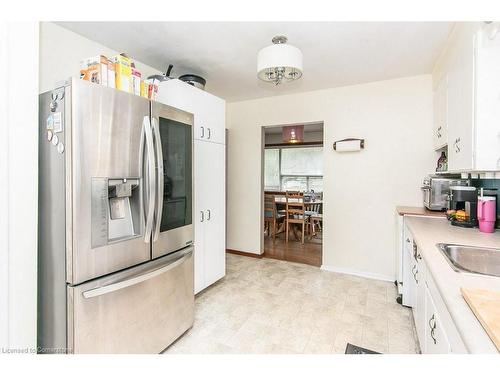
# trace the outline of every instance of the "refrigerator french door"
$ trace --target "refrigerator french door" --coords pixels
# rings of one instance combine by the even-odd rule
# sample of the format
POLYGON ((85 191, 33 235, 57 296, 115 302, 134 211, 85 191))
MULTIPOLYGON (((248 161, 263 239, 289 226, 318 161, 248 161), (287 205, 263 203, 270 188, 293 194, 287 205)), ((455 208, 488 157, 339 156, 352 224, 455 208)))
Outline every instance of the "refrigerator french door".
POLYGON ((153 353, 161 351, 192 325, 194 308, 192 242, 187 229, 182 236, 167 234, 174 228, 181 228, 179 217, 184 217, 184 224, 190 221, 192 178, 185 178, 185 184, 180 187, 175 179, 175 194, 163 186, 165 178, 178 177, 182 170, 191 173, 191 143, 186 139, 191 132, 184 131, 185 143, 172 154, 170 139, 178 140, 176 126, 191 128, 193 116, 165 106, 156 111, 162 115, 152 119, 152 103, 147 99, 77 79, 73 79, 64 86, 40 95, 39 174, 38 331, 38 344, 41 352, 108 353, 153 353), (184 198, 184 209, 164 203, 184 198), (183 152, 185 159, 171 168, 171 161, 183 152))
POLYGON ((157 199, 153 235, 153 244, 152 257, 156 258, 193 244, 193 149, 193 137, 192 133, 193 115, 157 102, 151 102, 151 119, 154 136, 154 142, 156 151, 157 189, 157 199))

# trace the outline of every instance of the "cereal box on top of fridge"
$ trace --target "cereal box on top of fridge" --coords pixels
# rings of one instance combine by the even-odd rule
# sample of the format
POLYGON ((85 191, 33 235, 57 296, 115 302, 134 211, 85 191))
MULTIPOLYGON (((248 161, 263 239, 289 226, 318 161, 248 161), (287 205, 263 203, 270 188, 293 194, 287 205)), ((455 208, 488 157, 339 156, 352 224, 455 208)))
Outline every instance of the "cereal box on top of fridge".
POLYGON ((115 66, 111 59, 108 59, 108 87, 112 88, 116 88, 116 81, 115 66))
POLYGON ((108 86, 108 58, 103 55, 97 55, 84 59, 80 62, 81 70, 87 70, 89 74, 85 75, 84 80, 88 80, 92 82, 108 86), (90 75, 92 79, 87 79, 90 75))
POLYGON ((100 70, 98 66, 94 64, 89 66, 85 69, 80 70, 80 79, 99 84, 101 84, 101 75, 100 70))
POLYGON ((131 93, 132 91, 132 78, 131 73, 132 75, 131 59, 124 54, 120 54, 113 57, 112 59, 115 66, 116 86, 117 89, 131 93))
POLYGON ((131 76, 132 74, 132 90, 133 94, 137 95, 141 95, 141 73, 134 67, 132 67, 131 76))
POLYGON ((142 97, 148 98, 148 83, 147 83, 143 80, 141 80, 140 85, 140 90, 141 88, 140 95, 142 97))

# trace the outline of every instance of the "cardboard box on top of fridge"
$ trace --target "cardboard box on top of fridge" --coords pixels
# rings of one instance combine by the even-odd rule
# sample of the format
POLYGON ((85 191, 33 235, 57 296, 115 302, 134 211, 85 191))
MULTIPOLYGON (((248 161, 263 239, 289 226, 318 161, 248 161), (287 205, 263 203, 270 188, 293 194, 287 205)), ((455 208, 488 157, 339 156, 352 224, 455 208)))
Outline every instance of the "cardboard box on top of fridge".
POLYGON ((148 83, 143 80, 141 80, 140 85, 140 96, 143 97, 148 98, 148 83))
POLYGON ((116 78, 115 80, 116 88, 123 91, 131 93, 133 92, 132 85, 132 63, 130 58, 124 54, 113 56, 112 60, 114 64, 115 70, 115 74, 116 78))
POLYGON ((88 68, 80 70, 80 79, 94 83, 101 84, 101 72, 98 66, 96 65, 92 65, 88 67, 88 68))
POLYGON ((81 78, 92 82, 108 86, 108 58, 103 55, 97 55, 85 59, 80 62, 81 68, 81 78))
POLYGON ((152 100, 156 100, 156 98, 158 90, 158 85, 157 85, 153 83, 148 83, 147 86, 147 95, 148 99, 152 100))
POLYGON ((132 93, 136 95, 141 95, 141 73, 136 69, 132 66, 131 72, 132 78, 132 93))
POLYGON ((108 87, 112 88, 116 88, 116 79, 115 66, 111 59, 108 59, 108 87))

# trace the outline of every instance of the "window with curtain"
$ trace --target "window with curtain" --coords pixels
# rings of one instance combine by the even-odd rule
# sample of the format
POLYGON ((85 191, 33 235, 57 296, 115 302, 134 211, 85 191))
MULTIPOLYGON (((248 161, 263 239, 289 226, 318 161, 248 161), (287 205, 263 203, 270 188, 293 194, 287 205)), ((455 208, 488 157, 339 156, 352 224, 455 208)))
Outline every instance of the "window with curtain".
POLYGON ((289 148, 275 148, 265 149, 265 161, 264 165, 265 173, 265 190, 270 191, 275 191, 279 190, 283 191, 290 190, 323 192, 323 147, 291 147, 289 148))

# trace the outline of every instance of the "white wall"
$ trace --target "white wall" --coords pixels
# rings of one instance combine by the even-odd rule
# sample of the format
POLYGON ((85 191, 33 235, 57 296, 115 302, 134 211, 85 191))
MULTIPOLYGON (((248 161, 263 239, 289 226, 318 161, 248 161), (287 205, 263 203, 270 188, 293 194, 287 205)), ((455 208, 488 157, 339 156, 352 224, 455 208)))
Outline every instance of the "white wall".
MULTIPOLYGON (((45 92, 54 88, 56 84, 71 77, 78 77, 80 70, 80 61, 85 58, 102 54, 109 57, 128 51, 116 51, 79 35, 60 26, 49 22, 42 22, 40 25, 40 92, 45 92)), ((134 56, 129 56, 135 61, 137 69, 141 72, 143 77, 159 73, 159 71, 134 59, 134 56)))
POLYGON ((325 268, 365 274, 369 276, 395 280, 395 205, 423 206, 420 188, 423 177, 432 171, 435 164, 432 137, 432 76, 424 75, 393 80, 227 104, 228 150, 228 225, 227 248, 253 253, 261 253, 261 237, 260 218, 262 205, 261 188, 261 126, 324 121, 324 156, 325 160, 324 183, 324 223, 323 264, 325 268), (340 154, 332 150, 333 141, 349 137, 366 138, 366 149, 360 152, 340 154))
POLYGON ((38 22, 0 22, 0 69, 4 74, 4 79, 0 88, 0 129, 2 136, 0 140, 0 191, 0 354, 5 350, 31 351, 36 347, 37 310, 37 231, 38 123, 38 22))

